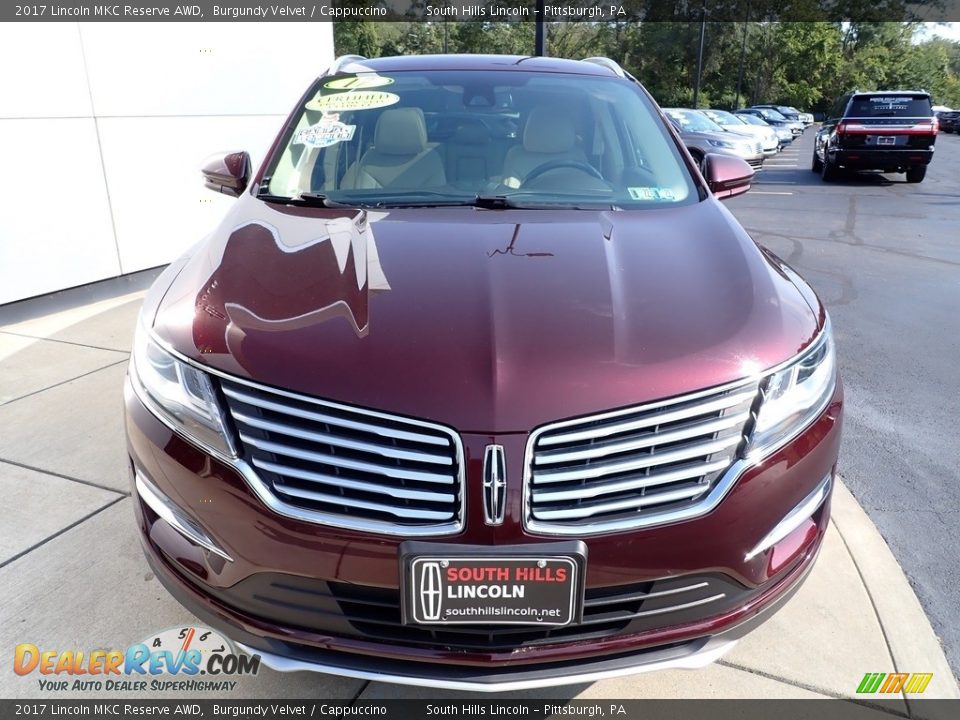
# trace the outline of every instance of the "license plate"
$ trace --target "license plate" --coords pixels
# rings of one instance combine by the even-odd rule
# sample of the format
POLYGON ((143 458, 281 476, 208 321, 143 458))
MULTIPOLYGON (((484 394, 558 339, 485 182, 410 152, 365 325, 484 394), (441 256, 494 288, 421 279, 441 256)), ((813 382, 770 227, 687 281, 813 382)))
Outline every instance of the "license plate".
POLYGON ((402 544, 400 551, 403 619, 405 623, 419 625, 511 625, 563 626, 581 620, 586 547, 581 543, 548 543, 540 545, 503 547, 450 545, 409 541, 402 544))
POLYGON ((896 136, 877 136, 877 145, 896 145, 896 136))

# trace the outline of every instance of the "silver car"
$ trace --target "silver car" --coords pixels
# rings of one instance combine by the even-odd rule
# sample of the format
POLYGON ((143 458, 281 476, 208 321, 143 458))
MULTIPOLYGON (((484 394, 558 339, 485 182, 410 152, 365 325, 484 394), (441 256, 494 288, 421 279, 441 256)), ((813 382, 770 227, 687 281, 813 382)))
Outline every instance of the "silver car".
POLYGON ((735 156, 745 161, 756 170, 761 170, 765 157, 761 142, 753 138, 727 131, 698 111, 690 109, 674 108, 664 108, 663 111, 678 131, 686 147, 697 162, 702 164, 704 158, 708 152, 735 156))
POLYGON ((737 111, 734 115, 746 123, 754 126, 771 128, 777 136, 782 149, 783 146, 788 145, 793 142, 795 136, 791 129, 786 125, 772 125, 758 115, 751 114, 744 111, 737 111))
POLYGON ((777 154, 781 148, 780 140, 776 132, 772 127, 764 125, 753 125, 735 114, 721 110, 709 110, 705 109, 699 111, 727 131, 755 138, 761 142, 764 155, 768 157, 777 154))

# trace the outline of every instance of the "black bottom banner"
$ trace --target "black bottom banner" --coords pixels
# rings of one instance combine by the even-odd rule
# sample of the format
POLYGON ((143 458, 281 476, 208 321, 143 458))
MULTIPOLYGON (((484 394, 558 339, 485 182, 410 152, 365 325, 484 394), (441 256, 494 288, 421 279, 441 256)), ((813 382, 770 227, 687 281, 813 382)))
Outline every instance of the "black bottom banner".
POLYGON ((264 720, 306 718, 384 718, 392 720, 418 720, 422 718, 510 719, 519 718, 608 718, 612 720, 748 720, 757 719, 786 720, 889 720, 898 717, 943 720, 960 718, 960 700, 881 700, 871 701, 837 700, 663 700, 512 699, 469 696, 465 699, 423 700, 242 700, 233 701, 193 700, 174 701, 170 700, 0 700, 0 718, 101 718, 118 719, 155 717, 245 720, 264 720))

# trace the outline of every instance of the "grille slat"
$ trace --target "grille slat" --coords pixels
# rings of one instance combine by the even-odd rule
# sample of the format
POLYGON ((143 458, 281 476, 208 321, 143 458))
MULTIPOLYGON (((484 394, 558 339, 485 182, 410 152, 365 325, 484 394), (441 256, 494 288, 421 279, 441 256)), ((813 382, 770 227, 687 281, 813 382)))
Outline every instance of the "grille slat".
POLYGON ((450 465, 454 462, 449 455, 405 450, 394 446, 354 440, 329 433, 313 432, 283 423, 261 419, 235 410, 234 418, 245 425, 289 437, 293 437, 349 450, 370 453, 390 458, 418 462, 450 465))
POLYGON ((291 477, 326 486, 347 488, 369 493, 385 495, 404 500, 420 500, 439 503, 452 503, 457 498, 455 494, 385 486, 379 484, 352 480, 347 478, 322 474, 282 465, 258 458, 253 458, 253 464, 257 467, 284 476, 291 477))
POLYGON ((547 520, 554 519, 573 519, 588 518, 600 514, 623 510, 631 510, 681 500, 688 500, 696 497, 707 491, 708 486, 698 486, 683 488, 653 495, 634 497, 618 501, 579 506, 561 509, 547 509, 538 511, 537 517, 547 520))
MULTIPOLYGON (((230 387, 225 382, 222 389, 228 397, 254 406, 303 419, 325 424, 330 424, 357 431, 379 435, 397 440, 443 446, 450 446, 449 438, 397 430, 386 426, 380 426, 367 422, 346 419, 311 410, 304 410, 292 405, 286 405, 281 402, 284 398, 296 396, 276 394, 277 402, 250 395, 230 387)), ((302 402, 314 402, 312 398, 297 398, 302 402)))
POLYGON ((694 516, 710 510, 711 490, 737 458, 753 416, 751 411, 759 396, 758 382, 743 382, 736 385, 637 407, 556 423, 534 431, 528 442, 524 495, 526 527, 550 534, 575 535, 634 528, 694 516))
POLYGON ((604 457, 621 453, 708 435, 742 425, 749 417, 749 411, 725 416, 720 419, 697 423, 688 427, 663 433, 650 432, 640 437, 626 440, 595 443, 584 449, 578 450, 552 450, 535 453, 535 462, 539 465, 570 462, 604 457))
POLYGON ((604 482, 587 485, 579 485, 572 489, 564 490, 533 490, 532 497, 539 502, 556 502, 566 500, 580 500, 592 498, 602 495, 649 488, 682 480, 697 479, 705 474, 724 469, 729 463, 729 458, 722 459, 705 465, 701 464, 669 472, 647 475, 620 481, 614 483, 604 482))
POLYGON ((244 443, 276 455, 281 455, 319 464, 357 471, 367 474, 383 475, 391 478, 432 483, 453 484, 453 479, 448 475, 437 473, 409 470, 396 466, 356 460, 331 454, 302 449, 281 443, 250 436, 241 431, 240 436, 244 443))
POLYGON ((644 453, 632 458, 618 461, 586 464, 568 469, 548 469, 540 470, 537 475, 537 483, 553 483, 574 480, 586 480, 599 478, 604 476, 675 463, 697 457, 714 454, 724 450, 729 450, 739 444, 740 436, 731 436, 715 440, 686 445, 679 449, 663 452, 644 453))
POLYGON ((366 531, 414 537, 457 533, 462 529, 464 513, 463 452, 459 436, 448 428, 423 421, 343 405, 254 384, 221 379, 221 387, 241 444, 242 457, 258 480, 255 488, 267 504, 283 514, 312 522, 366 531))
MULTIPOLYGON (((351 498, 349 501, 351 506, 356 509, 366 510, 393 515, 399 518, 414 519, 424 521, 439 521, 448 520, 453 517, 452 513, 434 511, 422 509, 412 509, 401 506, 394 506, 351 498)), ((309 500, 322 503, 339 504, 345 500, 342 496, 323 493, 315 491, 275 484, 274 489, 281 494, 298 499, 309 500)))
MULTIPOLYGON (((692 418, 704 416, 712 412, 724 410, 742 404, 752 402, 756 395, 756 385, 751 391, 726 395, 718 399, 695 403, 679 409, 644 415, 634 419, 630 413, 624 421, 605 422, 597 425, 588 429, 554 433, 539 438, 540 446, 550 446, 582 441, 592 442, 599 438, 692 418)), ((665 404, 657 404, 654 409, 662 408, 665 404)), ((582 424, 592 422, 587 417, 582 424)))

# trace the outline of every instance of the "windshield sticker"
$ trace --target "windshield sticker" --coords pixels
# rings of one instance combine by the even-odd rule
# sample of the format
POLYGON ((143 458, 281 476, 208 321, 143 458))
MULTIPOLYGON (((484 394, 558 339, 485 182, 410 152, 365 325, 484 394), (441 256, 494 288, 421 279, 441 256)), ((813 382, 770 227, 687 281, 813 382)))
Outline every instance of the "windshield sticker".
POLYGON ((340 90, 355 90, 375 88, 393 84, 394 79, 377 75, 359 75, 357 76, 343 77, 332 80, 324 84, 324 88, 340 90))
POLYGON ((316 96, 313 100, 307 102, 305 107, 309 110, 328 112, 339 112, 374 109, 396 104, 401 98, 397 95, 389 92, 363 90, 316 96))
POLYGON ((353 138, 356 127, 355 125, 347 125, 336 120, 326 118, 319 123, 301 130, 296 133, 292 144, 300 144, 316 148, 325 148, 340 142, 349 142, 353 138))
POLYGON ((633 200, 671 201, 675 201, 675 194, 673 190, 669 188, 647 187, 628 187, 627 189, 630 196, 633 200))

